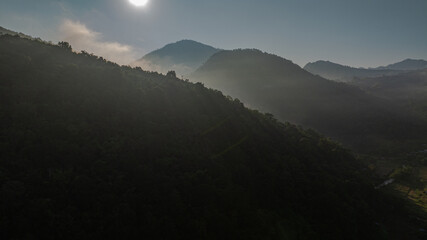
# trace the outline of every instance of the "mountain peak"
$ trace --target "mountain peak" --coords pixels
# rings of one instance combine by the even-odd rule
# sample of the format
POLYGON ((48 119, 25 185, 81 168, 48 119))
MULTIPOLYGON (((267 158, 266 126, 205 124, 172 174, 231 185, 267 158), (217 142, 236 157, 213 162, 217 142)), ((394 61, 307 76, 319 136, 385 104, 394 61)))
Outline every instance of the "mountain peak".
POLYGON ((182 44, 195 44, 200 45, 207 46, 211 47, 210 46, 194 40, 188 39, 184 39, 177 41, 175 43, 171 43, 167 45, 182 44))
POLYGON ((152 52, 144 56, 145 57, 152 55, 157 55, 168 54, 167 50, 183 51, 192 50, 192 51, 196 50, 205 49, 209 49, 213 50, 217 48, 204 44, 194 40, 185 39, 172 43, 168 44, 163 47, 152 52))
POLYGON ((317 60, 319 61, 311 62, 307 63, 304 67, 304 69, 308 69, 314 67, 322 66, 323 67, 330 67, 347 68, 352 68, 352 67, 345 65, 344 65, 329 61, 330 60, 317 60))
POLYGON ((176 71, 179 76, 186 76, 193 72, 207 60, 211 56, 220 50, 211 46, 192 40, 185 39, 176 42, 168 44, 161 48, 149 53, 139 60, 134 63, 133 65, 142 67, 143 69, 165 73, 171 70, 176 71))
POLYGON ((264 52, 258 49, 236 49, 234 50, 226 50, 220 51, 213 55, 201 68, 208 68, 215 65, 216 66, 223 65, 224 67, 229 66, 246 64, 247 65, 253 65, 259 63, 263 65, 268 62, 269 62, 271 66, 278 66, 278 65, 290 67, 301 70, 299 66, 295 64, 291 61, 283 58, 279 56, 269 53, 264 52))

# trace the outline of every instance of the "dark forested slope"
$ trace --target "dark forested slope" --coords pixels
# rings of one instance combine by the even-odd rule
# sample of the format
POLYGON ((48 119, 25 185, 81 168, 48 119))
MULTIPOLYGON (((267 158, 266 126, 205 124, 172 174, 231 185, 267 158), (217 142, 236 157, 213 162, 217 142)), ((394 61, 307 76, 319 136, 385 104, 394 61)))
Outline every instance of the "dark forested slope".
POLYGON ((221 51, 212 57, 191 76, 191 80, 203 82, 209 87, 222 91, 226 94, 239 99, 250 107, 272 113, 277 116, 280 120, 293 122, 307 127, 311 127, 356 149, 366 151, 378 151, 380 145, 385 146, 389 150, 394 150, 388 144, 397 143, 411 139, 424 137, 420 126, 423 122, 402 109, 397 108, 389 102, 369 95, 357 88, 343 83, 334 82, 311 74, 290 61, 279 57, 256 50, 221 51))
MULTIPOLYGON (((33 39, 33 38, 29 36, 22 33, 15 32, 8 29, 4 28, 0 26, 0 35, 14 35, 12 36, 16 35, 20 36, 22 38, 33 39)), ((41 39, 36 39, 39 40, 41 39)))
MULTIPOLYGON (((74 54, 67 45, 55 46, 10 36, 0 36, 0 239, 264 239, 379 239, 398 236, 387 231, 399 209, 397 205, 374 190, 364 179, 362 169, 348 152, 312 131, 303 131, 290 124, 281 124, 272 118, 247 109, 238 101, 225 98, 220 92, 207 89, 200 84, 191 84, 178 79, 127 67, 122 67, 85 53, 74 54)), ((399 225, 399 230, 405 232, 405 225, 399 225)))
POLYGON ((0 35, 8 34, 9 35, 16 35, 17 33, 10 30, 6 29, 2 27, 0 27, 0 35))

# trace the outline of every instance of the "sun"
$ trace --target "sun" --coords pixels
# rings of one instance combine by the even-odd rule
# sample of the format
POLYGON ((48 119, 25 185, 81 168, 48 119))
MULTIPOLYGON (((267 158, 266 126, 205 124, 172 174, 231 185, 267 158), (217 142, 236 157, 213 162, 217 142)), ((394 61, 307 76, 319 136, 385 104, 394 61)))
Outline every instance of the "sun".
POLYGON ((148 2, 148 0, 129 0, 130 3, 138 7, 142 7, 146 5, 148 2))

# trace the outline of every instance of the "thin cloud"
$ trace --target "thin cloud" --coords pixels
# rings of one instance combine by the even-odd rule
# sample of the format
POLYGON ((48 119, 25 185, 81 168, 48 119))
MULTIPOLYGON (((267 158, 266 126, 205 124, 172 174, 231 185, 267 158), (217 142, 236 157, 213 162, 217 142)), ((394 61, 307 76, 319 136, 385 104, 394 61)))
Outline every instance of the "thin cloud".
POLYGON ((110 42, 102 40, 102 34, 91 30, 85 25, 79 22, 75 22, 70 20, 66 20, 59 26, 59 31, 60 39, 69 42, 72 46, 74 50, 79 51, 83 50, 96 55, 104 57, 104 58, 119 64, 128 64, 134 61, 137 57, 135 54, 135 50, 132 46, 126 45, 116 42, 110 42))

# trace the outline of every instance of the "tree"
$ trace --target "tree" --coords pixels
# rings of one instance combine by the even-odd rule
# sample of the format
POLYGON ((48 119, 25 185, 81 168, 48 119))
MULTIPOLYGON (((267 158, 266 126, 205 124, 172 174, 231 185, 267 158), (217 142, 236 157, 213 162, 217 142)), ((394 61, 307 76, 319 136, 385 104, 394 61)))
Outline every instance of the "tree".
POLYGON ((166 76, 169 77, 176 78, 176 72, 174 71, 169 71, 166 76))
POLYGON ((58 47, 59 45, 60 47, 71 51, 72 49, 71 45, 67 42, 63 41, 62 41, 58 43, 58 47))

